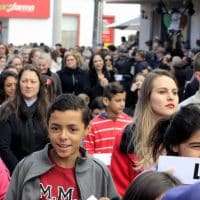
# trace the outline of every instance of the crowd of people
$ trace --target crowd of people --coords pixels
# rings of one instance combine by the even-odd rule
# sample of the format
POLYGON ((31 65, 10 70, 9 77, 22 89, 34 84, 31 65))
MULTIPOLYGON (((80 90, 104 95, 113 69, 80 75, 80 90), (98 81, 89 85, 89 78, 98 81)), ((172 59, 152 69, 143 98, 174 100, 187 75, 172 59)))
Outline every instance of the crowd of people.
POLYGON ((0 43, 0 173, 1 177, 0 186, 0 200, 24 200, 75 199, 90 200, 95 199, 106 200, 113 199, 136 200, 154 200, 199 199, 197 192, 200 184, 185 186, 179 179, 169 172, 158 172, 158 160, 161 155, 200 158, 200 91, 199 87, 200 75, 200 53, 196 50, 185 49, 183 45, 180 50, 173 50, 164 45, 159 39, 155 39, 149 51, 138 50, 136 44, 124 41, 119 47, 111 45, 106 48, 77 47, 66 50, 61 44, 57 44, 53 47, 49 47, 42 43, 40 44, 33 43, 29 45, 17 46, 0 43), (193 193, 193 197, 189 194, 193 193))

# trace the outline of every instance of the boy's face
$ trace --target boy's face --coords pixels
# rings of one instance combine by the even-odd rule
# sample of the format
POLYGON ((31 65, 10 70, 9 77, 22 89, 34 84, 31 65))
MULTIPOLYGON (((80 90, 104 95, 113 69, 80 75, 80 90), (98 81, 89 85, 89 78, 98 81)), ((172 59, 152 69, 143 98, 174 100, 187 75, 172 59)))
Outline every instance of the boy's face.
POLYGON ((84 123, 82 119, 82 111, 80 110, 68 110, 64 111, 54 111, 51 115, 49 121, 48 127, 49 137, 54 150, 55 156, 53 159, 58 162, 61 162, 66 164, 71 161, 75 161, 75 160, 79 154, 79 149, 81 140, 82 140, 86 133, 87 128, 86 128, 84 123))
POLYGON ((108 111, 112 112, 112 113, 117 115, 118 114, 122 113, 125 107, 125 104, 126 94, 124 91, 123 93, 119 93, 113 96, 110 100, 107 98, 104 99, 104 102, 106 106, 108 111))

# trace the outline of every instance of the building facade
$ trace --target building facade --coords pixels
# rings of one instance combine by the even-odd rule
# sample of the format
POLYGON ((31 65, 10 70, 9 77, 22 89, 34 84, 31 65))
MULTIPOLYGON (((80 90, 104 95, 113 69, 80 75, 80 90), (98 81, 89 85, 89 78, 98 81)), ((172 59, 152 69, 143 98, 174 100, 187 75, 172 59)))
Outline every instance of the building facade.
POLYGON ((154 38, 157 37, 161 38, 162 42, 166 36, 166 29, 169 29, 169 16, 165 16, 167 11, 172 19, 173 14, 174 10, 180 12, 182 16, 181 20, 182 26, 181 28, 182 40, 187 43, 189 47, 194 48, 197 46, 196 41, 200 39, 200 25, 199 21, 200 15, 200 6, 199 1, 195 0, 156 0, 105 0, 109 3, 117 3, 138 4, 138 2, 141 6, 141 19, 140 40, 139 44, 141 49, 147 49, 145 42, 154 38))
MULTIPOLYGON (((66 47, 73 47, 77 45, 92 46, 94 19, 94 0, 42 0, 38 1, 26 0, 9 0, 9 4, 7 0, 0 0, 0 41, 17 45, 29 44, 33 42, 44 43, 50 46, 54 45, 56 43, 61 43, 66 47)), ((117 21, 123 21, 139 15, 140 11, 139 5, 115 4, 104 4, 103 17, 105 22, 111 23, 117 21)), ((119 45, 120 41, 120 37, 124 34, 126 35, 131 34, 131 31, 111 30, 113 31, 104 30, 104 39, 119 45)))

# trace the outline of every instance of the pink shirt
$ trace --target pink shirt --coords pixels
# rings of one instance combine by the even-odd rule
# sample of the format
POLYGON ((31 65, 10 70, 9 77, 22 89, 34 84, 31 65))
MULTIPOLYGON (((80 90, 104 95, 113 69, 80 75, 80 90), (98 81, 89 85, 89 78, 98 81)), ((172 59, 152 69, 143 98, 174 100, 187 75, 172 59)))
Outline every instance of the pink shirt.
POLYGON ((8 170, 2 160, 0 158, 0 179, 1 177, 0 186, 0 200, 3 200, 4 199, 9 186, 10 180, 10 175, 8 170))

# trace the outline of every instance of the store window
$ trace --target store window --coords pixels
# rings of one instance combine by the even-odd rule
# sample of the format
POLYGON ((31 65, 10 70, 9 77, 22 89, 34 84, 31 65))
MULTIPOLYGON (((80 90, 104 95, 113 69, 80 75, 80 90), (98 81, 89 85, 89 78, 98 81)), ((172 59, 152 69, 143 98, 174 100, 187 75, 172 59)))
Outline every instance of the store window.
POLYGON ((64 14, 62 20, 62 43, 64 47, 68 48, 72 48, 79 44, 79 31, 80 15, 72 14, 64 14))

